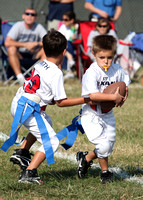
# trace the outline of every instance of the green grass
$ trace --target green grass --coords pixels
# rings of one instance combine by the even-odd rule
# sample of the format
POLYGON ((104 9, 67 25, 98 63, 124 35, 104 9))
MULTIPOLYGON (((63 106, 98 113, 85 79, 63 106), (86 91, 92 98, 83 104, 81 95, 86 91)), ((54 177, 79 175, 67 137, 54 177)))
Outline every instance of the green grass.
MULTIPOLYGON (((77 166, 74 162, 65 159, 55 158, 55 164, 47 166, 46 162, 42 163, 38 170, 40 176, 44 182, 42 185, 30 184, 26 185, 17 183, 21 171, 18 166, 14 166, 8 160, 16 146, 12 146, 6 153, 0 150, 0 196, 5 200, 49 200, 77 199, 92 200, 128 200, 143 199, 143 185, 136 182, 131 182, 121 179, 116 176, 114 182, 103 186, 100 182, 100 168, 91 168, 85 179, 81 180, 77 178, 76 170, 77 166)), ((116 119, 117 134, 117 138, 114 151, 109 158, 109 167, 117 166, 128 172, 131 175, 135 175, 143 178, 143 172, 135 170, 138 166, 143 169, 143 101, 143 87, 132 87, 141 84, 134 81, 129 89, 129 94, 128 99, 125 103, 122 108, 115 108, 114 111, 116 119)), ((9 135, 12 121, 13 120, 10 111, 11 102, 18 88, 18 86, 11 87, 1 86, 0 91, 1 96, 0 101, 0 131, 8 135, 9 135)), ((70 124, 72 119, 79 113, 80 106, 76 106, 67 108, 60 108, 56 106, 48 106, 46 112, 53 118, 53 126, 56 132, 60 131, 61 129, 70 124)), ((76 154, 77 151, 81 150, 85 151, 86 150, 90 151, 94 149, 94 146, 90 144, 85 135, 79 133, 76 141, 73 147, 67 151, 63 150, 60 146, 59 151, 69 154, 76 154)), ((68 80, 65 83, 66 92, 68 97, 76 97, 81 95, 81 83, 76 79, 68 80)), ((20 131, 19 136, 27 135, 27 131, 23 126, 20 131)), ((2 145, 3 141, 0 141, 0 145, 2 145)), ((93 162, 97 164, 97 161, 93 162)))

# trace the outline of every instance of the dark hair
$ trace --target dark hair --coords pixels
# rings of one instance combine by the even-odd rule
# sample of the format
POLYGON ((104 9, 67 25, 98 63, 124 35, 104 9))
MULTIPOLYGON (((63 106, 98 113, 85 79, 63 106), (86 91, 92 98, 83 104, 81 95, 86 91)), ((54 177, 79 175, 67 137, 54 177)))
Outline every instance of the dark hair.
POLYGON ((68 20, 72 20, 73 18, 74 22, 76 21, 76 17, 75 13, 71 11, 66 11, 68 12, 63 13, 63 17, 65 15, 70 19, 68 20))
POLYGON ((54 57, 58 56, 66 49, 67 45, 67 41, 64 35, 57 31, 53 29, 51 29, 43 38, 43 45, 44 51, 47 57, 54 57))
POLYGON ((97 54, 95 53, 106 50, 110 50, 114 53, 112 54, 116 54, 117 42, 117 41, 113 36, 109 35, 100 35, 93 38, 93 44, 92 48, 93 54, 97 54))

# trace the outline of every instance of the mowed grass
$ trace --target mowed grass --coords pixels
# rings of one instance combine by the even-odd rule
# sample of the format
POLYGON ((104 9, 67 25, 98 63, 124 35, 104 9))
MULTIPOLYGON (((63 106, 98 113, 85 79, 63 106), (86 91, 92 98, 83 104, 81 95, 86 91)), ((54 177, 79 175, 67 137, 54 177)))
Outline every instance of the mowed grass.
MULTIPOLYGON (((46 161, 44 161, 38 169, 38 172, 44 183, 40 185, 34 184, 19 184, 18 179, 21 172, 20 168, 9 162, 9 158, 16 148, 19 148, 16 146, 12 146, 6 153, 0 150, 0 196, 5 200, 27 200, 31 199, 36 200, 47 200, 51 199, 60 200, 64 199, 66 200, 70 199, 97 200, 118 200, 143 199, 143 185, 136 182, 131 182, 115 177, 115 181, 109 184, 103 185, 100 182, 100 168, 91 168, 87 176, 82 180, 78 179, 76 170, 77 168, 77 164, 65 159, 55 158, 55 164, 47 166, 46 161)), ((114 108, 115 118, 116 116, 117 138, 115 148, 109 159, 109 167, 119 167, 126 171, 132 176, 143 177, 143 173, 135 169, 139 168, 143 169, 143 87, 136 87, 136 83, 132 83, 129 89, 129 94, 128 99, 122 108, 114 108)), ((0 132, 9 135, 13 118, 12 117, 10 111, 11 102, 19 86, 10 87, 6 86, 0 86, 0 132)), ((46 112, 53 118, 53 126, 56 132, 60 131, 61 129, 70 124, 72 120, 78 113, 81 107, 79 106, 60 108, 55 105, 53 106, 48 106, 46 112)), ((90 144, 87 139, 85 134, 81 135, 80 131, 73 147, 67 151, 63 150, 60 146, 59 151, 64 153, 76 155, 76 151, 91 151, 94 149, 94 145, 90 144)), ((68 97, 76 97, 81 95, 81 83, 76 79, 65 81, 65 88, 68 97)), ((20 137, 27 135, 27 131, 23 126, 18 133, 20 137)), ((2 145, 3 141, 0 141, 0 145, 2 145)), ((139 82, 137 85, 141 86, 139 82)), ((96 160, 94 163, 98 163, 96 160)))

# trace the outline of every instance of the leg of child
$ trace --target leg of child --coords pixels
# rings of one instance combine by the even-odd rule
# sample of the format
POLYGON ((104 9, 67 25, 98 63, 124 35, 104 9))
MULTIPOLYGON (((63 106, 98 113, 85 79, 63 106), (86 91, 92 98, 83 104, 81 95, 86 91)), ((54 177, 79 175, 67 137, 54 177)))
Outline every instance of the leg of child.
POLYGON ((109 171, 108 170, 108 157, 104 158, 98 158, 99 163, 101 168, 101 176, 100 174, 101 178, 101 182, 102 184, 109 183, 113 181, 113 173, 109 171))
POLYGON ((108 169, 108 157, 104 158, 98 158, 98 159, 101 169, 102 172, 105 171, 109 170, 108 169))
POLYGON ((22 142, 22 147, 21 145, 20 149, 24 149, 29 150, 34 143, 35 143, 36 139, 36 137, 30 133, 29 132, 23 143, 22 142))
POLYGON ((89 153, 88 153, 85 158, 86 158, 86 161, 89 162, 97 158, 97 156, 94 151, 89 153))
POLYGON ((27 168, 27 170, 37 169, 39 166, 45 159, 46 158, 45 153, 41 152, 42 151, 37 151, 34 156, 31 162, 27 168))
MULTIPOLYGON (((108 170, 108 157, 104 158, 98 158, 99 163, 101 168, 101 172, 102 171, 108 170)), ((89 153, 88 153, 85 158, 86 158, 86 161, 89 162, 97 158, 97 156, 94 151, 89 153)))
POLYGON ((71 71, 72 66, 76 63, 75 62, 73 58, 72 54, 70 54, 67 50, 66 54, 67 60, 67 71, 71 71))
POLYGON ((66 55, 68 60, 73 60, 73 58, 72 54, 71 54, 67 51, 66 50, 66 55))

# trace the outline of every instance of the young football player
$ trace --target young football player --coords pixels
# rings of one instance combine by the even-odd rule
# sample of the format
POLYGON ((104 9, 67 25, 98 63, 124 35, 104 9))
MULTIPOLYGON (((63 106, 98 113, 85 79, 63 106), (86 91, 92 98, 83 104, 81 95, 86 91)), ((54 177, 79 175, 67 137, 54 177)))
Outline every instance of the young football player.
POLYGON ((81 123, 84 130, 90 142, 96 146, 94 150, 90 153, 86 152, 77 152, 77 160, 79 160, 78 171, 78 177, 83 178, 87 172, 88 169, 92 163, 93 159, 98 159, 99 164, 101 168, 101 183, 111 182, 113 175, 108 169, 108 157, 113 151, 116 138, 116 131, 115 120, 114 115, 112 110, 102 110, 100 102, 114 100, 117 107, 118 106, 122 106, 123 102, 126 100, 128 92, 128 87, 130 80, 128 75, 119 64, 114 64, 113 62, 114 56, 116 52, 116 40, 113 36, 106 35, 102 35, 94 37, 93 41, 92 52, 96 60, 87 70, 83 76, 82 83, 82 97, 90 97, 91 100, 99 103, 95 106, 91 106, 86 104, 82 106, 81 123), (124 98, 118 94, 119 88, 117 90, 115 94, 107 94, 103 93, 104 89, 111 84, 120 81, 124 81, 126 85, 126 94, 124 98))
POLYGON ((1 148, 2 150, 6 151, 11 145, 15 143, 17 137, 17 133, 16 129, 20 121, 28 130, 30 132, 23 143, 21 148, 16 150, 16 152, 11 156, 10 160, 15 164, 19 164, 23 170, 20 176, 19 181, 24 183, 33 182, 39 183, 41 182, 40 178, 37 173, 37 169, 40 164, 46 159, 48 164, 54 163, 53 153, 58 149, 59 145, 59 141, 57 137, 55 132, 52 127, 52 121, 49 115, 44 112, 45 106, 55 102, 59 107, 72 106, 81 104, 89 102, 89 98, 80 97, 78 98, 67 98, 64 87, 64 82, 62 70, 57 66, 61 66, 66 50, 67 45, 67 41, 65 37, 59 32, 54 30, 50 30, 43 38, 43 46, 46 57, 44 60, 36 64, 35 65, 31 76, 17 92, 12 102, 11 108, 11 112, 14 118, 11 130, 10 138, 5 142, 1 148), (30 156, 29 149, 36 140, 41 143, 41 147, 37 150, 31 162, 30 156))

